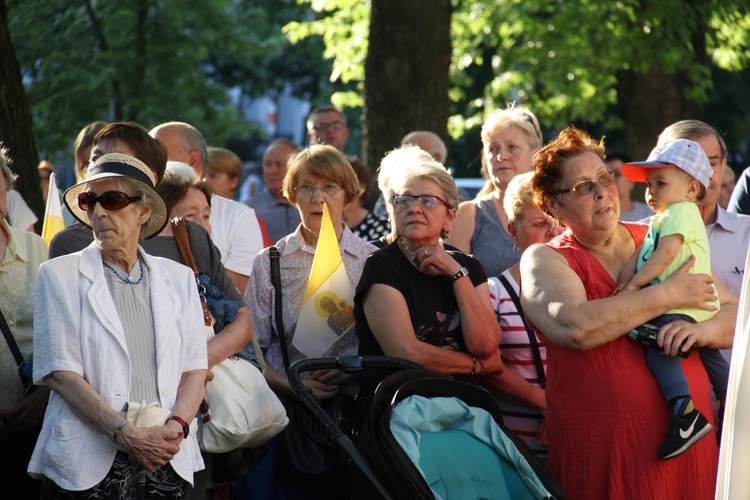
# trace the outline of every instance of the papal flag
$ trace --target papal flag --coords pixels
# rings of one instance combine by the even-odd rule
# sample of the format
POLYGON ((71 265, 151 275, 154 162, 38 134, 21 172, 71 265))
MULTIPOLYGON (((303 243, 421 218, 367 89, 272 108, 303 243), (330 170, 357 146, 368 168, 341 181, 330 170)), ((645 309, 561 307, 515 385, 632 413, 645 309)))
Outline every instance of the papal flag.
POLYGON ((354 292, 347 276, 336 235, 327 205, 324 204, 324 209, 320 232, 308 283, 292 343, 299 351, 309 357, 317 357, 323 355, 337 340, 354 326, 353 305, 354 292))
POLYGON ((42 233, 42 237, 49 245, 53 235, 65 228, 62 211, 59 192, 57 187, 55 174, 53 171, 50 176, 42 233))
MULTIPOLYGON (((750 463, 750 316, 750 273, 744 272, 739 307, 733 342, 726 402, 721 441, 716 496, 716 500, 750 499, 750 475, 748 467, 750 463)), ((745 270, 750 264, 750 253, 746 259, 745 270)))

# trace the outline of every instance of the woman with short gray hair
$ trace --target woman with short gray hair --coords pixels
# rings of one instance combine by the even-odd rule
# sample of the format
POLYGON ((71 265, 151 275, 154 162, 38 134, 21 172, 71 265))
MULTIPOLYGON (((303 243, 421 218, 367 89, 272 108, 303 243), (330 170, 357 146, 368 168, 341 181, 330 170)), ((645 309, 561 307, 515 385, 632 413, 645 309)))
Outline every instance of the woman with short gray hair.
POLYGON ((406 358, 436 372, 471 377, 476 382, 483 376, 502 372, 503 366, 499 356, 500 329, 491 309, 486 276, 477 259, 460 252, 448 252, 440 240, 446 237, 456 217, 458 197, 453 179, 443 166, 414 146, 406 146, 389 153, 383 160, 384 165, 394 165, 390 182, 395 194, 392 198, 397 239, 386 247, 373 253, 366 262, 355 296, 354 317, 361 355, 385 355, 406 358))

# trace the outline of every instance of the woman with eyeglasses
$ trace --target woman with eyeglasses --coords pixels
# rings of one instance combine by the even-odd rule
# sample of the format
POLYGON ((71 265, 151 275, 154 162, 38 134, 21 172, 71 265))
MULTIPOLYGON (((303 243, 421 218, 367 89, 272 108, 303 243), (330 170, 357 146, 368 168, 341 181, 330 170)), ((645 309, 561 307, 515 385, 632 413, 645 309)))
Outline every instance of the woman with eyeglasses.
MULTIPOLYGON (((343 221, 343 211, 360 195, 360 186, 356 175, 346 157, 331 145, 315 145, 299 151, 289 157, 282 193, 300 211, 301 223, 295 232, 281 239, 276 245, 280 253, 280 275, 283 298, 283 321, 290 364, 305 357, 292 344, 321 228, 324 204, 328 207, 349 281, 354 288, 361 274, 366 258, 376 248, 353 234, 343 221)), ((295 397, 287 379, 275 319, 275 291, 271 282, 271 269, 269 250, 265 248, 254 261, 252 276, 245 295, 255 326, 255 334, 267 364, 266 377, 271 387, 281 396, 295 397)), ((315 372, 303 382, 312 390, 313 395, 318 401, 335 396, 344 377, 338 371, 325 373, 315 372)), ((357 354, 358 342, 352 329, 335 342, 325 355, 338 356, 357 354)))
POLYGON ((533 154, 542 146, 542 136, 536 116, 527 109, 512 104, 507 108, 493 112, 487 118, 482 128, 481 135, 483 147, 483 157, 489 179, 494 189, 489 193, 474 200, 461 203, 454 227, 447 242, 462 251, 471 254, 481 262, 488 276, 496 276, 519 261, 521 254, 520 249, 514 243, 507 229, 508 217, 503 207, 503 199, 506 188, 511 179, 518 174, 531 171, 533 154))
MULTIPOLYGON (((331 145, 313 145, 294 153, 289 157, 282 187, 283 196, 298 209, 302 221, 295 231, 279 240, 275 245, 279 253, 279 270, 282 299, 282 318, 289 365, 306 357, 293 344, 301 309, 317 247, 323 221, 324 205, 328 209, 339 244, 339 248, 348 280, 353 289, 357 284, 367 257, 376 248, 352 233, 343 220, 343 212, 362 193, 357 177, 347 158, 331 145)), ((289 384, 279 335, 277 331, 275 289, 272 284, 270 251, 267 247, 255 259, 245 297, 255 325, 255 334, 266 363, 265 377, 272 389, 282 398, 295 401, 296 395, 289 384)), ((347 485, 333 484, 325 494, 295 477, 286 464, 285 448, 279 444, 284 435, 271 442, 270 449, 263 462, 236 486, 241 498, 348 498, 347 485)), ((307 373, 302 381, 310 390, 313 397, 323 406, 335 405, 337 393, 352 397, 354 388, 345 374, 338 370, 319 370, 307 373)), ((353 328, 349 328, 322 356, 355 356, 359 347, 353 328)), ((339 304, 324 304, 334 309, 339 304)))
MULTIPOLYGON (((693 258, 663 282, 629 294, 612 296, 619 273, 644 239, 649 226, 618 221, 620 208, 614 177, 604 163, 604 145, 571 126, 534 156, 534 203, 569 229, 550 243, 529 247, 521 263, 521 303, 547 350, 547 429, 550 471, 561 481, 569 498, 586 499, 615 498, 713 498, 717 466, 716 440, 702 439, 682 455, 669 460, 660 460, 657 453, 667 431, 669 409, 656 382, 647 367, 644 348, 630 339, 626 333, 652 318, 680 306, 710 310, 716 297, 710 283, 715 283, 721 305, 719 313, 708 321, 695 324, 678 321, 662 327, 657 337, 665 355, 676 355, 681 346, 731 347, 738 301, 717 278, 703 274, 688 274, 693 258)), ((681 361, 697 409, 711 416, 710 390, 706 372, 698 356, 693 355, 681 361)))
POLYGON ((360 343, 359 353, 365 355, 387 355, 409 359, 428 369, 443 373, 462 376, 475 382, 480 381, 482 376, 500 373, 504 369, 499 355, 500 331, 490 303, 486 276, 480 262, 464 253, 446 251, 441 242, 451 228, 456 217, 458 194, 453 178, 442 165, 414 145, 406 145, 387 154, 381 164, 381 170, 393 167, 390 182, 396 194, 393 198, 395 223, 399 235, 394 242, 372 254, 367 261, 355 295, 355 326, 360 343))
POLYGON ((100 157, 89 166, 87 179, 66 190, 64 202, 73 215, 93 230, 94 242, 82 251, 48 261, 40 267, 35 290, 34 327, 34 382, 48 385, 52 391, 39 438, 28 471, 35 477, 42 477, 42 498, 150 498, 155 497, 186 498, 195 472, 203 468, 195 433, 197 426, 194 419, 203 396, 207 364, 207 351, 201 309, 192 271, 180 264, 144 253, 138 241, 155 236, 167 224, 168 212, 164 199, 155 189, 155 175, 140 159, 113 152, 100 157), (167 411, 145 428, 124 413, 129 404, 154 404, 167 411))

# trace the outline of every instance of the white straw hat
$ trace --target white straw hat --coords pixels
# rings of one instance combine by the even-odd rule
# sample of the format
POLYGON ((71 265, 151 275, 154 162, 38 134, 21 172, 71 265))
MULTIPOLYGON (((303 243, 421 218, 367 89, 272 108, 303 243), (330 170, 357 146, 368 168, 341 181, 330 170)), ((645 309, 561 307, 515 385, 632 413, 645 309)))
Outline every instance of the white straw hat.
POLYGON ((110 153, 102 156, 89 165, 86 179, 65 191, 63 198, 65 205, 73 216, 87 227, 92 227, 87 213, 78 206, 78 194, 84 190, 90 182, 108 178, 124 177, 142 184, 154 204, 153 211, 150 218, 146 223, 145 239, 150 238, 161 232, 168 222, 168 211, 165 199, 155 188, 155 175, 144 163, 134 157, 118 153, 110 153))

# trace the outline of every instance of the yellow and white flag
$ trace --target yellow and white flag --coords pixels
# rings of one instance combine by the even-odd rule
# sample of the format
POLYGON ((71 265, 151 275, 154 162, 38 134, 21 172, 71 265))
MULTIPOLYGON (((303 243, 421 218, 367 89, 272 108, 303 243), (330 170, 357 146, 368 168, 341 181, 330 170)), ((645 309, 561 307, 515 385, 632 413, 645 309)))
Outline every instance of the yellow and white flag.
POLYGON ((325 203, 320 233, 307 287, 292 343, 300 352, 309 357, 317 357, 323 355, 337 340, 354 326, 353 305, 354 292, 346 273, 334 227, 327 207, 325 203))
POLYGON ((54 235, 65 227, 62 211, 59 192, 57 187, 55 174, 53 171, 50 176, 42 233, 42 237, 49 245, 51 240, 54 235))

